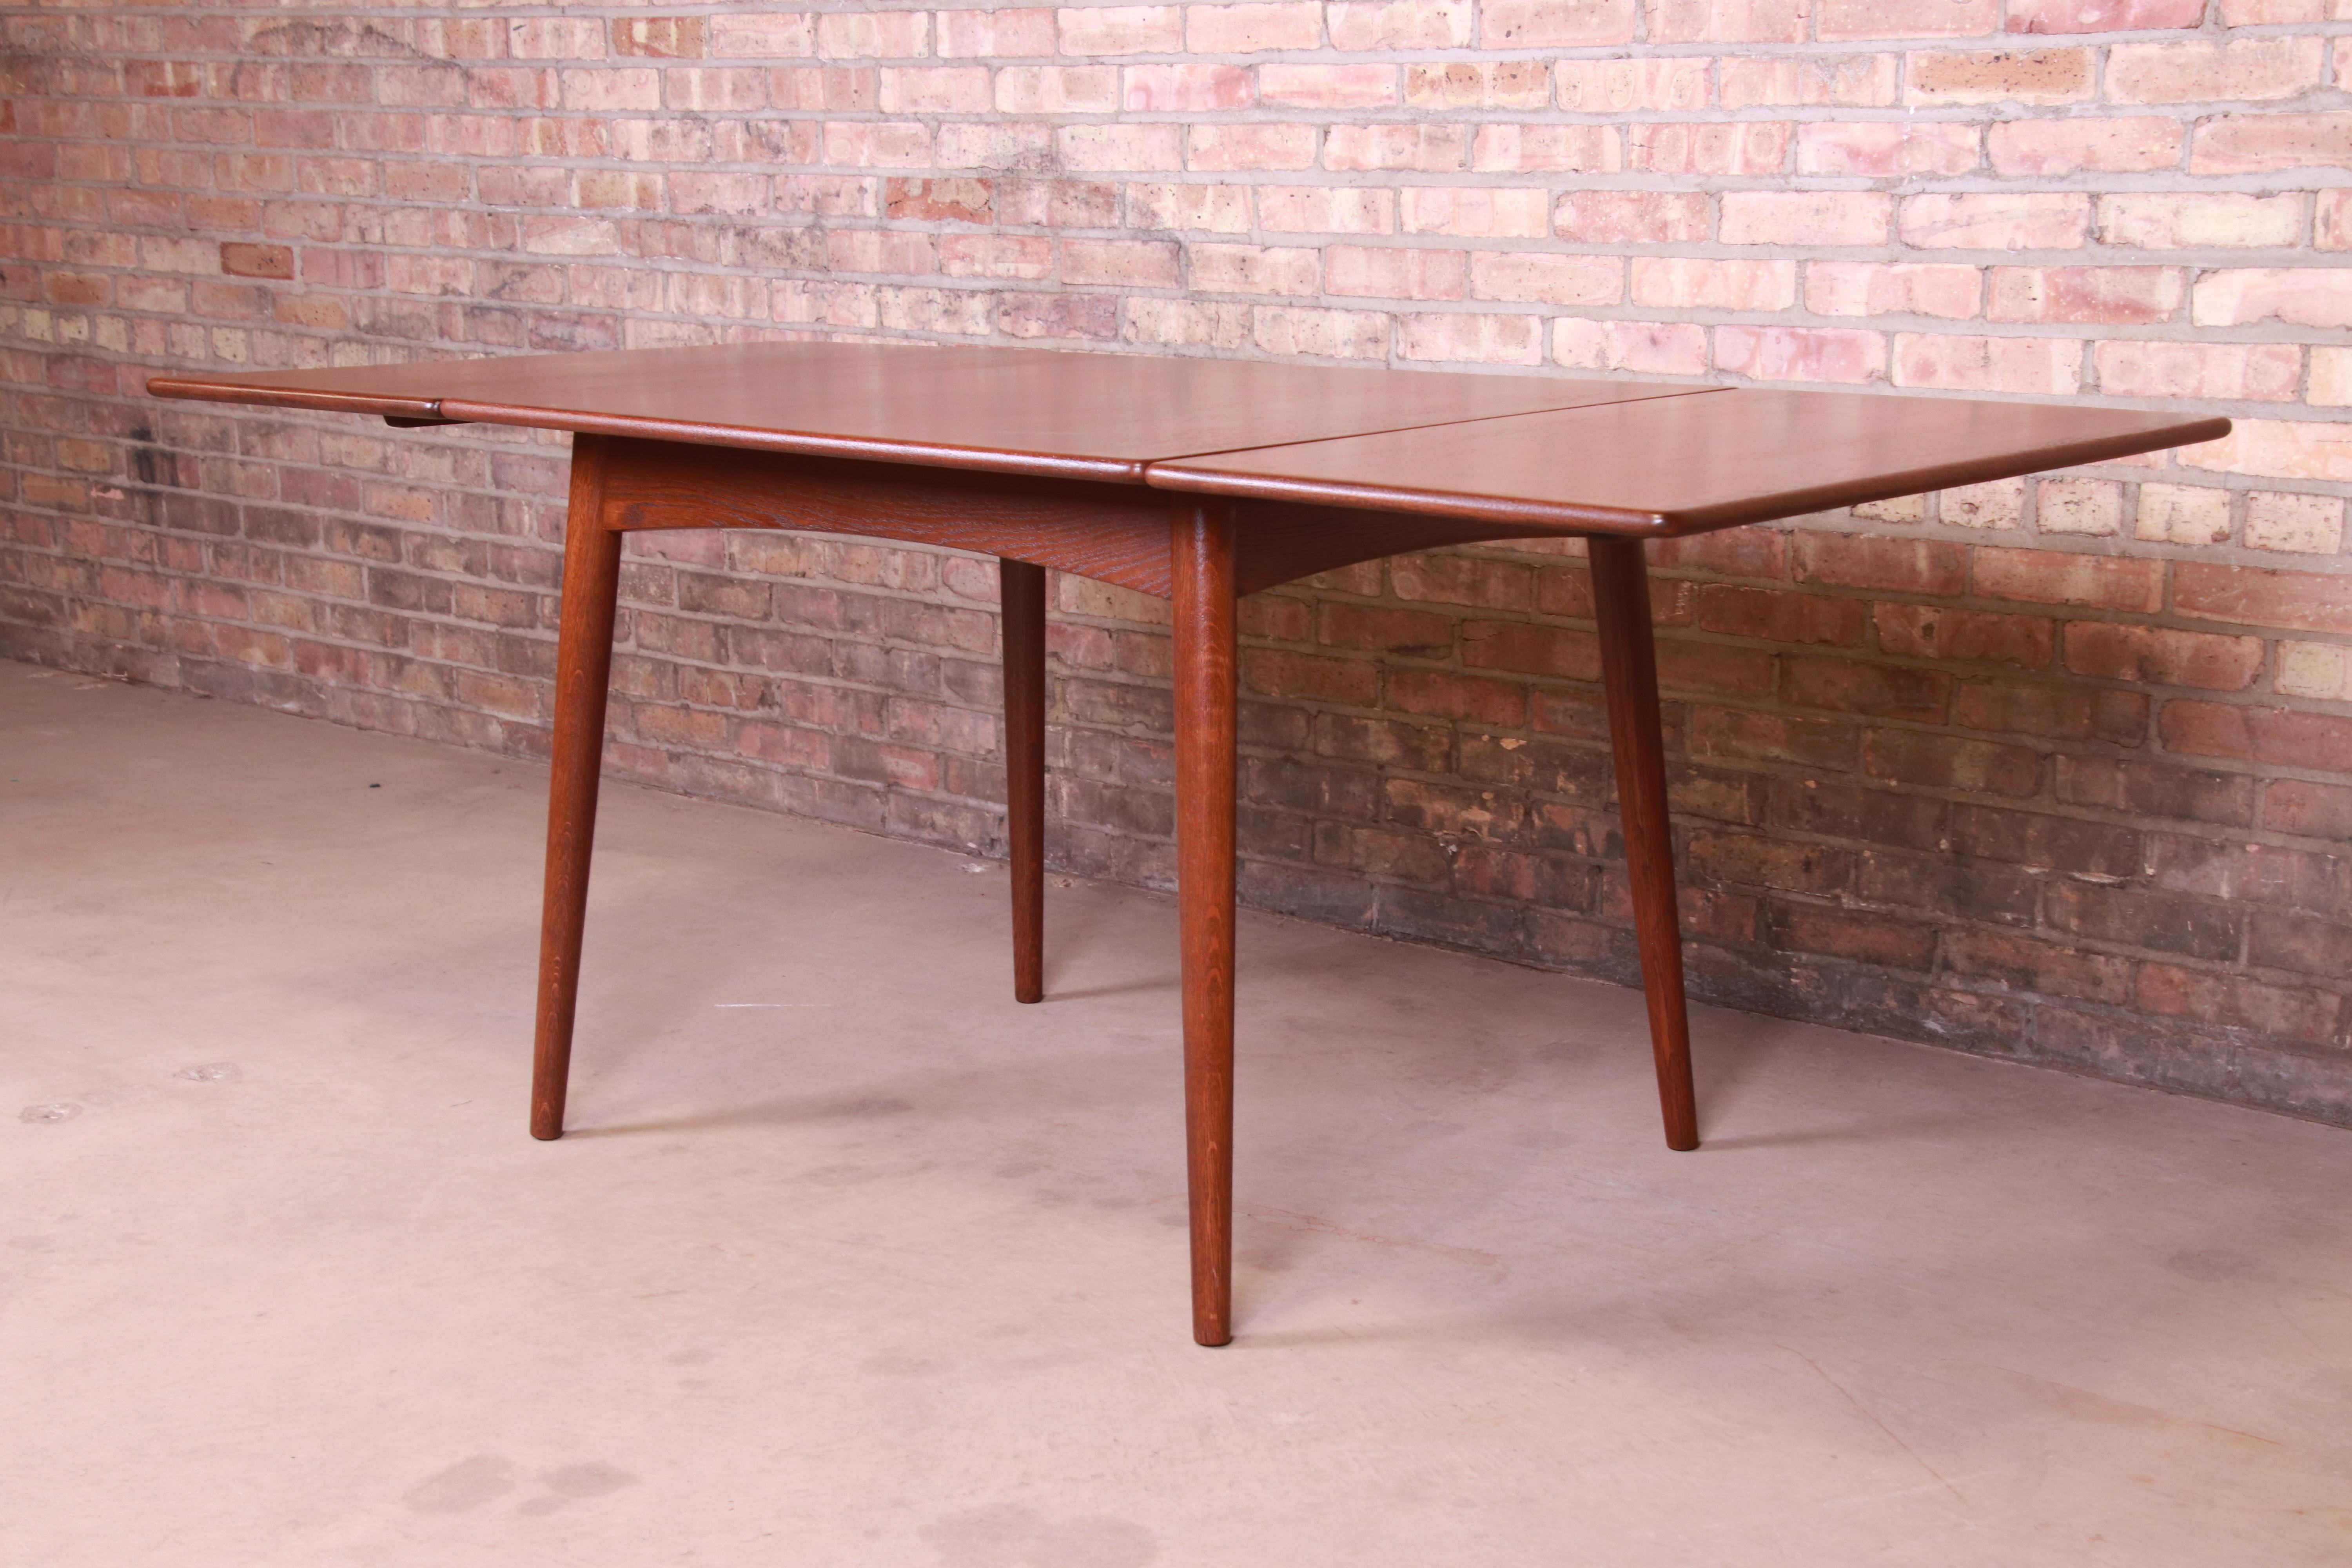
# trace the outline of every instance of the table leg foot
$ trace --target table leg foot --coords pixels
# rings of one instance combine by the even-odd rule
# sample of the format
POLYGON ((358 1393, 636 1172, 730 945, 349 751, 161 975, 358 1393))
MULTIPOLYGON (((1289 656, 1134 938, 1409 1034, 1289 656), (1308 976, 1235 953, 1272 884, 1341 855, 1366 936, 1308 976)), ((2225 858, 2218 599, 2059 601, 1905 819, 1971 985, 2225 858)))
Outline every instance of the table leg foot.
POLYGON ((1044 805, 1045 680, 1045 569, 1027 563, 1000 559, 1008 839, 1012 891, 1014 998, 1023 1004, 1043 1001, 1044 910, 1044 805))
POLYGON ((611 664, 622 534, 604 527, 604 506, 607 448, 602 437, 584 435, 575 437, 562 594, 552 743, 549 823, 530 1131, 533 1137, 550 1141, 562 1136, 576 1001, 611 664))
POLYGON ((1236 726, 1236 547, 1229 503, 1213 498, 1183 498, 1172 509, 1173 616, 1177 813, 1184 1060, 1194 1339, 1207 1347, 1232 1340, 1232 1147, 1234 1085, 1236 726))
POLYGON ((1635 539, 1592 537, 1589 548, 1621 815, 1666 1143, 1677 1152, 1696 1149, 1698 1141, 1652 626, 1643 542, 1635 539))

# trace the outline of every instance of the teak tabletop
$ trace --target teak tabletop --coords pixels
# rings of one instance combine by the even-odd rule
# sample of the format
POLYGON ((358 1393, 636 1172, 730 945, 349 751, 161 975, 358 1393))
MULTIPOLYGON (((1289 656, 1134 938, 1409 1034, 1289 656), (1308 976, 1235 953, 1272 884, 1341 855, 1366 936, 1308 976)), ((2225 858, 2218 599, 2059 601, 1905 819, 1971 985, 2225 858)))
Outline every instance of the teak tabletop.
POLYGON ((152 378, 156 395, 383 416, 393 425, 499 424, 574 431, 561 616, 531 1122, 536 1138, 562 1134, 624 532, 645 528, 755 527, 856 534, 973 550, 1000 558, 1015 997, 1042 1001, 1045 569, 1071 571, 1173 600, 1177 831, 1194 1339, 1213 1346, 1231 1339, 1236 602, 1242 595, 1338 566, 1442 545, 1547 535, 1587 538, 1634 916, 1668 1145, 1698 1147, 1643 540, 1698 532, 2220 438, 2229 421, 2080 405, 1725 388, 1621 380, 1450 374, 1026 350, 809 342, 152 378))

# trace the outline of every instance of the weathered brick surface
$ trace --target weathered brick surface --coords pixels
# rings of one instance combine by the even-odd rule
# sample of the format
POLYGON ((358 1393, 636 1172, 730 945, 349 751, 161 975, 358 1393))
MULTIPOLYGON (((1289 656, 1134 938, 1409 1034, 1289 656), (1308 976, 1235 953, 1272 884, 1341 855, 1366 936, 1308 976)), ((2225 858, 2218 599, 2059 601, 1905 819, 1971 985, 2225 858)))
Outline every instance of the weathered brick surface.
MULTIPOLYGON (((1283 0, 1161 6, 82 4, 0 14, 0 652, 472 747, 543 750, 564 475, 560 440, 488 429, 394 433, 351 419, 149 402, 140 381, 160 366, 268 367, 822 335, 1986 395, 2066 396, 2237 416, 2239 434, 2206 448, 1658 546, 1657 616, 1696 991, 1722 1001, 2352 1120, 2345 965, 2352 940, 2352 575, 2342 553, 2352 467, 2352 125, 2340 0, 1283 0)), ((1261 907, 1623 979, 1633 952, 1587 580, 1572 547, 1473 549, 1342 571, 1255 599, 1244 615, 1244 894, 1261 907)), ((631 543, 610 764, 646 782, 987 852, 1002 837, 993 570, 982 561, 840 540, 685 533, 631 543)), ((1053 600, 1052 852, 1073 869, 1163 885, 1171 868, 1165 605, 1066 577, 1053 600)))

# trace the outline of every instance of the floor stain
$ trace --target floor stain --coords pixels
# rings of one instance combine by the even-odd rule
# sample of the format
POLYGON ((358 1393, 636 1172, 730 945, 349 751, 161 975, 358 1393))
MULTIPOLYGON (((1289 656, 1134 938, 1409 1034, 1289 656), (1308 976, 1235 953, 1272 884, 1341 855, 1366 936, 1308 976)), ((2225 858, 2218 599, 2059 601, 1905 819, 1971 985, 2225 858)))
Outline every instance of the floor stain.
POLYGON ((548 1492, 523 1503, 518 1512, 536 1516, 549 1514, 575 1501, 609 1494, 636 1482, 635 1475, 599 1460, 561 1467, 540 1477, 548 1492))
POLYGON ((516 1484, 514 1463, 499 1456, 478 1455, 458 1462, 421 1482, 402 1498, 403 1504, 415 1512, 453 1513, 473 1510, 510 1490, 516 1484))
POLYGON ((1021 1504, 1003 1504, 950 1514, 922 1527, 921 1536, 951 1568, 1143 1568, 1160 1557, 1156 1535, 1130 1521, 1104 1515, 1053 1521, 1021 1504))

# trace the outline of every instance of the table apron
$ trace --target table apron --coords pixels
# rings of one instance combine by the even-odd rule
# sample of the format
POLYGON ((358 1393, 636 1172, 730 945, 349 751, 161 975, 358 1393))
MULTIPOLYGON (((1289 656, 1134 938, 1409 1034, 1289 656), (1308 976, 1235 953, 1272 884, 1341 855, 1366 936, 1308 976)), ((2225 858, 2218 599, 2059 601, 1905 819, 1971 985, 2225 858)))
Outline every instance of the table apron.
MULTIPOLYGON (((726 447, 581 436, 574 455, 602 449, 604 464, 600 525, 621 531, 695 528, 759 528, 874 537, 972 552, 1067 572, 1166 599, 1171 596, 1171 508, 1190 510, 1196 498, 1136 485, 1048 479, 955 468, 772 453, 726 447)), ((1452 544, 1563 534, 1560 528, 1278 502, 1233 502, 1238 557, 1235 584, 1241 595, 1361 562, 1452 544)))

